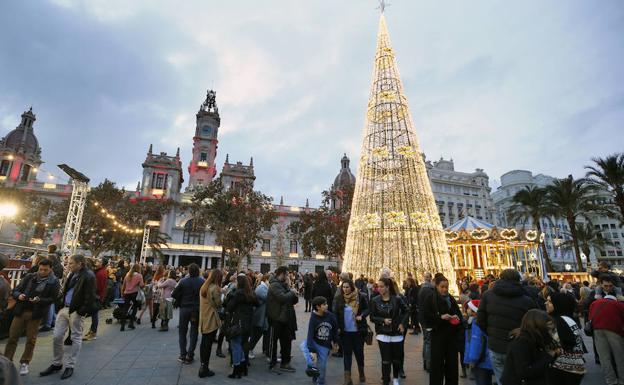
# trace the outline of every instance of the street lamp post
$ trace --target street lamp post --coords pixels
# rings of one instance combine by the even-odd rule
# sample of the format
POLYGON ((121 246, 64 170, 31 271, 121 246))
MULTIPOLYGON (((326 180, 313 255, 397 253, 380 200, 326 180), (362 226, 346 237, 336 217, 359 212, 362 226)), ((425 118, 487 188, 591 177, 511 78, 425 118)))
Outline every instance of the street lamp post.
POLYGON ((5 219, 14 217, 17 213, 18 212, 18 208, 14 203, 6 202, 0 204, 0 232, 1 232, 5 219))

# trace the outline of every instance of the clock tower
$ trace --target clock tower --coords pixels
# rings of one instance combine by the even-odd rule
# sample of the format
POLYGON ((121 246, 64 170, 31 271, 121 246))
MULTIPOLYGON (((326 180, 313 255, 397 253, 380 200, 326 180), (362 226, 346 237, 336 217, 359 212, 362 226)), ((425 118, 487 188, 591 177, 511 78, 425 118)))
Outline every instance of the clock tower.
POLYGON ((205 186, 209 184, 216 175, 215 159, 217 154, 218 140, 217 141, 218 130, 220 126, 220 118, 216 102, 216 92, 209 89, 205 100, 196 115, 196 129, 193 141, 193 146, 192 159, 188 168, 190 176, 188 190, 192 190, 197 186, 205 186))

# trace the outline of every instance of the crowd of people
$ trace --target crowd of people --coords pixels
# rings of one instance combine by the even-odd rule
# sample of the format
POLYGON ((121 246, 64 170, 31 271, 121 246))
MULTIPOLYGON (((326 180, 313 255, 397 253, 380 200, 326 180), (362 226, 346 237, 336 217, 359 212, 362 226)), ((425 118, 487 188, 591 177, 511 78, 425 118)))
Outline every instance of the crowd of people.
POLYGON ((624 312, 623 281, 603 262, 594 274, 595 283, 547 281, 510 269, 480 279, 465 277, 458 282, 450 282, 442 273, 424 273, 421 284, 411 273, 403 282, 398 282, 391 271, 383 269, 378 277, 354 277, 348 272, 323 271, 299 273, 282 266, 271 272, 202 269, 196 264, 180 267, 112 261, 107 258, 89 259, 77 254, 68 258, 64 270, 53 246, 47 257, 34 258, 31 270, 12 291, 0 283, 0 310, 13 316, 3 356, 12 362, 20 336, 26 332, 26 346, 20 359, 19 375, 28 374, 39 331, 53 330, 53 354, 51 365, 39 374, 46 377, 62 370, 60 379, 72 377, 83 341, 96 341, 101 310, 112 307, 112 315, 106 323, 118 322, 120 332, 132 332, 148 313, 150 327, 166 333, 177 307, 178 321, 179 361, 183 364, 193 364, 199 341, 199 378, 215 376, 210 364, 214 344, 216 357, 228 357, 232 370, 227 377, 235 379, 250 375, 250 362, 262 351, 270 371, 281 373, 297 372, 291 364, 292 348, 298 327, 295 307, 301 298, 309 315, 306 337, 297 345, 307 364, 305 372, 318 385, 325 384, 327 364, 331 357, 342 358, 344 385, 366 382, 365 345, 377 344, 383 385, 398 385, 405 377, 406 334, 422 335, 423 369, 429 372, 429 384, 458 384, 460 376, 479 385, 500 384, 580 384, 586 371, 585 354, 592 348, 608 385, 624 384, 624 312), (592 337, 593 346, 585 345, 583 333, 592 337), (358 373, 352 375, 354 356, 358 373), (91 323, 87 332, 84 324, 90 317, 91 323))

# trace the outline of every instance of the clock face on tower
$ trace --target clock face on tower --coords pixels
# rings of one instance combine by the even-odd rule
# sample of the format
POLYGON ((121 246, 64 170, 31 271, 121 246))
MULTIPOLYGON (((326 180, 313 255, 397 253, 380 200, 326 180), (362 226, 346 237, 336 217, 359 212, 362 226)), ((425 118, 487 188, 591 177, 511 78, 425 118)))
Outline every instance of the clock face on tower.
POLYGON ((210 136, 212 133, 212 127, 208 126, 209 125, 204 125, 201 130, 201 135, 204 136, 210 136))

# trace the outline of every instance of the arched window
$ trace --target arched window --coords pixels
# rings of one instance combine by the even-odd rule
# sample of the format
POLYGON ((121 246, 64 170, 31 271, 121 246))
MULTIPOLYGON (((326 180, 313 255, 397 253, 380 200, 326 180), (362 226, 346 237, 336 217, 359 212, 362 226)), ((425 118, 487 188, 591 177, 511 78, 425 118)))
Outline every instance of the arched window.
POLYGON ((193 219, 187 221, 184 227, 183 240, 183 244, 194 244, 203 245, 204 243, 205 233, 194 228, 193 219))

